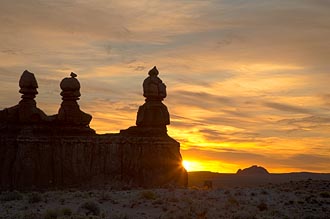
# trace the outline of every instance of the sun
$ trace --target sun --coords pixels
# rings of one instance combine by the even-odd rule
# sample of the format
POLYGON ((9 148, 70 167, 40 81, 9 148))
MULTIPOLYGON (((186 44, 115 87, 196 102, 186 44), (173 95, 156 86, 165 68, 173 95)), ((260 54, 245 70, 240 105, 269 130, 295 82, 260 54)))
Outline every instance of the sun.
POLYGON ((182 161, 182 164, 187 171, 191 171, 192 169, 192 163, 189 161, 186 160, 182 161))

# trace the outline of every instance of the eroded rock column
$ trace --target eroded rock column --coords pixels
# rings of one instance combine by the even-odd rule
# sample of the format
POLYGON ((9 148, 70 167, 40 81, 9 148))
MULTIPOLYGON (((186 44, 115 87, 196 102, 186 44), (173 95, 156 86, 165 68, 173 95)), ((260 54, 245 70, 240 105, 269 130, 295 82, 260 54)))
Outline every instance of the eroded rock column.
POLYGON ((61 94, 62 98, 63 101, 59 110, 58 117, 58 121, 62 124, 68 125, 71 126, 80 126, 89 127, 89 124, 92 118, 92 116, 80 110, 80 108, 77 102, 77 101, 81 95, 80 92, 80 84, 78 80, 76 79, 77 75, 76 74, 72 72, 69 77, 65 78, 61 81, 60 86, 62 90, 61 94))

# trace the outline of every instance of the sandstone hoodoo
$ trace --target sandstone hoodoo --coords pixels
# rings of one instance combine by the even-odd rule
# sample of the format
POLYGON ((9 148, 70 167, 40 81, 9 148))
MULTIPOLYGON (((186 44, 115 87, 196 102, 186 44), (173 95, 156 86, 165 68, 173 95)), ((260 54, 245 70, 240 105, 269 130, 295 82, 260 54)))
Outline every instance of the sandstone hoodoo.
POLYGON ((51 120, 43 111, 37 108, 35 98, 38 93, 37 89, 38 85, 37 81, 35 78, 34 74, 26 70, 22 74, 19 83, 20 90, 19 91, 22 95, 21 97, 22 99, 19 104, 9 108, 5 108, 4 110, 0 111, 0 121, 2 124, 2 128, 4 127, 12 129, 12 131, 17 127, 21 126, 25 124, 35 124, 45 122, 47 122, 51 120))
POLYGON ((146 97, 145 104, 139 107, 139 109, 136 122, 137 126, 146 127, 151 127, 164 128, 170 124, 170 120, 169 113, 166 106, 162 103, 163 99, 167 97, 166 90, 166 86, 158 76, 159 73, 156 66, 148 72, 149 76, 144 80, 143 85, 143 96, 146 97))
POLYGON ((158 72, 156 67, 149 72, 150 78, 145 80, 144 87, 144 94, 147 102, 139 108, 137 126, 121 131, 121 133, 98 135, 89 126, 92 116, 80 110, 77 101, 80 97, 80 84, 75 73, 71 73, 70 77, 64 78, 60 84, 62 90, 61 95, 63 101, 57 115, 48 116, 36 107, 37 81, 32 73, 24 71, 20 80, 20 93, 22 93, 22 99, 18 105, 0 111, 0 190, 7 189, 23 189, 62 188, 86 186, 126 185, 146 187, 177 186, 187 186, 187 171, 183 168, 179 142, 167 136, 166 127, 169 123, 169 115, 166 106, 161 102, 166 96, 166 87, 157 76, 158 72))
POLYGON ((61 94, 63 102, 62 103, 57 116, 56 116, 59 123, 65 126, 74 127, 81 127, 81 132, 85 127, 85 131, 89 130, 89 126, 91 119, 92 121, 92 116, 80 110, 80 108, 77 101, 81 95, 80 90, 80 83, 76 78, 78 74, 71 72, 70 77, 65 78, 61 81, 60 86, 62 90, 61 94))
POLYGON ((146 99, 144 104, 139 107, 137 114, 136 125, 138 126, 133 126, 126 130, 122 130, 121 133, 125 134, 127 133, 132 135, 132 134, 148 136, 163 135, 167 135, 167 130, 166 126, 170 124, 170 116, 167 107, 162 102, 167 95, 166 90, 166 86, 158 76, 159 72, 155 66, 149 71, 148 76, 143 83, 143 95, 146 99))

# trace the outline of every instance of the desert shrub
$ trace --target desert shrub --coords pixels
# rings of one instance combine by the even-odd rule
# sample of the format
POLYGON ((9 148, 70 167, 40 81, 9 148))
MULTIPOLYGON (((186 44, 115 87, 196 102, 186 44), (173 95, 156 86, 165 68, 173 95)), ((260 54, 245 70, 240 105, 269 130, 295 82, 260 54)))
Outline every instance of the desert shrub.
POLYGON ((230 190, 226 190, 225 192, 224 190, 224 194, 229 195, 231 193, 230 190))
POLYGON ((60 198, 59 201, 61 205, 64 205, 65 203, 65 199, 64 198, 60 198))
POLYGON ((115 215, 114 215, 110 218, 113 219, 128 219, 128 216, 125 214, 117 214, 115 215))
POLYGON ((142 191, 140 194, 141 198, 149 200, 154 200, 158 197, 157 196, 153 191, 142 191))
POLYGON ((80 198, 84 197, 83 196, 83 193, 80 191, 75 192, 73 193, 73 197, 80 198))
POLYGON ((98 201, 100 203, 106 202, 109 201, 113 202, 114 201, 111 197, 109 193, 105 192, 102 192, 98 201))
POLYGON ((0 197, 0 200, 3 201, 21 200, 23 197, 23 195, 17 191, 6 191, 8 192, 3 192, 0 197))
POLYGON ((100 214, 100 208, 98 204, 93 201, 88 201, 84 203, 80 205, 80 206, 78 210, 79 213, 84 213, 86 215, 92 215, 99 216, 100 214))
POLYGON ((38 203, 38 202, 42 201, 42 196, 41 194, 36 192, 31 192, 33 193, 28 194, 28 202, 31 203, 38 203))
POLYGON ((261 211, 267 210, 268 208, 267 204, 263 202, 261 202, 258 206, 257 204, 257 208, 261 211))
POLYGON ((166 212, 167 211, 169 210, 167 206, 165 205, 166 206, 162 206, 162 211, 166 212))
POLYGON ((58 215, 58 212, 57 211, 52 209, 48 209, 48 211, 47 209, 44 215, 44 219, 57 219, 58 215))
POLYGON ((164 201, 162 199, 158 199, 156 200, 151 204, 156 205, 160 205, 164 204, 164 201))
POLYGON ((101 217, 99 216, 94 216, 88 215, 90 216, 84 215, 73 215, 69 216, 61 216, 56 219, 101 219, 101 217))
POLYGON ((322 198, 330 198, 330 193, 325 191, 326 192, 321 192, 320 195, 322 198))
POLYGON ((69 208, 65 208, 61 209, 61 214, 65 216, 71 216, 72 214, 72 210, 69 208))
POLYGON ((158 218, 162 219, 193 219, 197 218, 200 219, 204 219, 208 218, 207 213, 207 208, 203 208, 201 205, 201 203, 196 203, 196 204, 186 208, 181 209, 180 211, 174 210, 167 210, 166 213, 165 213, 158 218))
POLYGON ((232 219, 256 219, 256 216, 254 215, 250 212, 238 212, 232 216, 232 219))
POLYGON ((304 201, 302 200, 298 200, 297 203, 300 204, 304 204, 304 201))
POLYGON ((30 212, 24 212, 21 218, 22 219, 40 219, 41 217, 41 215, 36 213, 30 212))
POLYGON ((239 203, 236 198, 235 198, 231 196, 230 195, 227 199, 227 203, 226 201, 228 207, 231 206, 238 206, 239 204, 239 203))
POLYGON ((167 199, 169 202, 179 202, 179 199, 175 197, 171 197, 167 199))
MULTIPOLYGON (((304 219, 322 219, 323 217, 322 217, 314 215, 306 215, 305 214, 304 219)), ((324 218, 328 218, 326 217, 324 217, 324 218)))
POLYGON ((264 190, 262 190, 261 193, 263 195, 268 195, 269 194, 268 191, 264 190))

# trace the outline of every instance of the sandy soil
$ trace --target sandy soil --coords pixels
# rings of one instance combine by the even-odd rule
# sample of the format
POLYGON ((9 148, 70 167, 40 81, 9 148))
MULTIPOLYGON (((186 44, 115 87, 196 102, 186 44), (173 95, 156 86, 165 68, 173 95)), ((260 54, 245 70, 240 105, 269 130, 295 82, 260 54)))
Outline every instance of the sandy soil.
POLYGON ((76 191, 78 190, 38 192, 1 192, 0 197, 0 219, 20 218, 26 219, 81 218, 135 219, 152 218, 168 219, 209 218, 243 219, 262 218, 295 218, 299 219, 330 218, 330 180, 304 180, 278 184, 268 184, 263 186, 208 189, 194 187, 186 189, 155 189, 151 190, 137 189, 116 191, 108 190, 76 191))

